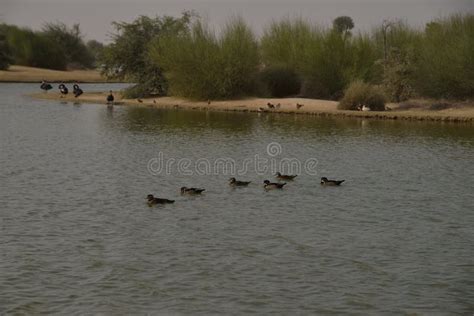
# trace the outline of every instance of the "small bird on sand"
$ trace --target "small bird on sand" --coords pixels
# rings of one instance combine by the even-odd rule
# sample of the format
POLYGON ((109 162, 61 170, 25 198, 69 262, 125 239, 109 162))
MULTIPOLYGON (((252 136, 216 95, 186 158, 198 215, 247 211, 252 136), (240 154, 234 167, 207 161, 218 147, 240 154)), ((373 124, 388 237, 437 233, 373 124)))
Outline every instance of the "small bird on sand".
POLYGON ((275 107, 272 103, 268 102, 267 105, 268 108, 270 109, 274 109, 275 107))
POLYGON ((181 187, 180 192, 181 190, 181 194, 196 195, 198 195, 205 191, 205 189, 195 188, 181 187))
POLYGON ((279 109, 281 106, 281 104, 279 103, 274 107, 277 109, 279 109))
POLYGON ((155 197, 151 194, 150 193, 147 197, 147 202, 149 206, 160 204, 170 204, 176 202, 173 200, 171 200, 163 198, 159 198, 155 197))
POLYGON ((268 180, 264 180, 264 188, 268 190, 273 189, 281 189, 287 184, 285 183, 273 183, 268 180))
POLYGON ((234 186, 246 186, 250 184, 252 182, 250 181, 241 181, 235 180, 237 179, 233 177, 229 179, 229 185, 234 186))
POLYGON ((298 176, 296 175, 284 175, 279 172, 277 172, 275 176, 279 179, 282 180, 292 180, 298 176))
POLYGON ((328 178, 324 177, 322 177, 321 180, 321 185, 336 186, 338 186, 342 184, 345 180, 329 180, 328 178))
POLYGON ((211 104, 211 100, 209 98, 207 101, 208 106, 209 105, 211 104))
POLYGON ((136 100, 140 103, 143 103, 143 100, 139 99, 136 100))
POLYGON ((301 104, 297 103, 296 106, 297 110, 298 110, 305 105, 303 104, 301 104))
POLYGON ((153 103, 156 104, 156 100, 153 100, 153 103))
POLYGON ((40 88, 46 92, 52 89, 53 88, 51 84, 48 83, 43 80, 40 86, 40 88))

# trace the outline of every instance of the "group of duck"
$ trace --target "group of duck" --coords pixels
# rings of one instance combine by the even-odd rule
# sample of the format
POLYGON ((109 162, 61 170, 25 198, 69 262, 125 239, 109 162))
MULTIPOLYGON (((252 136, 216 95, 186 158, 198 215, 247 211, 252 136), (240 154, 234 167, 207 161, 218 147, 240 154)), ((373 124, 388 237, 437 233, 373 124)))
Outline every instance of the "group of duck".
MULTIPOLYGON (((259 112, 269 112, 273 110, 277 110, 280 109, 281 105, 280 103, 276 104, 275 104, 268 102, 267 104, 267 108, 259 107, 259 112)), ((296 103, 296 108, 297 110, 301 109, 304 105, 305 104, 296 103)))
MULTIPOLYGON (((149 193, 147 197, 147 202, 149 206, 161 204, 170 204, 176 201, 164 198, 159 198, 149 193)), ((264 180, 263 183, 264 190, 283 189, 287 182, 272 182, 268 180, 264 180)), ((200 195, 206 190, 202 188, 186 187, 181 187, 180 191, 182 195, 200 195)), ((338 186, 342 184, 345 180, 332 180, 322 176, 320 183, 325 186, 338 186)), ((249 185, 252 181, 240 181, 233 177, 229 179, 229 185, 232 187, 245 187, 249 185)), ((285 175, 277 172, 275 176, 278 180, 289 181, 293 181, 298 175, 285 175)))
MULTIPOLYGON (((62 96, 60 97, 63 97, 69 93, 69 90, 65 84, 62 83, 58 85, 58 88, 62 96)), ((83 94, 83 90, 80 88, 78 84, 74 84, 73 87, 73 93, 76 98, 83 94)), ((46 92, 52 89, 53 89, 52 85, 44 81, 43 80, 40 86, 41 89, 46 92)))

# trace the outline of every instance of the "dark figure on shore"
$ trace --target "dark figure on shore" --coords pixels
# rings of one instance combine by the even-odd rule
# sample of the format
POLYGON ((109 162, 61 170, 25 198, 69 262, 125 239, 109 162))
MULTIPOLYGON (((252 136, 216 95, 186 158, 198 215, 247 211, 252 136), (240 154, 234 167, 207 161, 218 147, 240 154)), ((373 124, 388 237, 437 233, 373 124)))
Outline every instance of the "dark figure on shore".
POLYGON ((64 84, 60 84, 58 87, 60 91, 61 95, 62 94, 61 98, 68 94, 68 89, 64 84))
POLYGON ((77 85, 79 84, 74 84, 73 87, 73 93, 75 97, 76 98, 83 94, 83 90, 77 85))
POLYGON ((106 99, 107 101, 107 105, 110 107, 112 107, 114 103, 114 98, 112 90, 111 91, 110 89, 109 94, 106 99))
POLYGON ((268 101, 267 106, 269 109, 274 109, 275 107, 276 106, 271 103, 269 102, 268 101))
POLYGON ((305 105, 303 104, 301 104, 297 103, 296 106, 297 110, 298 110, 305 105))
POLYGON ((40 87, 42 90, 46 92, 52 89, 53 88, 51 84, 48 83, 43 80, 40 87))

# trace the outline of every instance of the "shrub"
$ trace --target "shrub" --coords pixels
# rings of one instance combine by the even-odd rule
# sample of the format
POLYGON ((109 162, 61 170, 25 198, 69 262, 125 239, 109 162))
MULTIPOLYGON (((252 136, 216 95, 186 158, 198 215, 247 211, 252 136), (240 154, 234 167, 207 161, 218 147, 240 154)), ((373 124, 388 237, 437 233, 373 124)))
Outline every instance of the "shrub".
POLYGON ((414 73, 415 87, 421 94, 429 97, 464 98, 474 97, 474 64, 473 60, 474 34, 474 14, 468 14, 466 15, 455 15, 445 19, 441 19, 427 24, 424 34, 420 43, 416 46, 417 50, 417 58, 415 61, 415 69, 414 73))
POLYGON ((338 106, 339 109, 346 110, 357 110, 359 107, 364 105, 368 107, 373 111, 384 111, 386 99, 384 95, 382 90, 377 86, 372 85, 358 80, 351 83, 345 92, 343 97, 338 106))
POLYGON ((8 68, 12 61, 10 54, 10 50, 4 34, 3 33, 2 29, 0 27, 0 70, 4 70, 8 68))
POLYGON ((241 18, 236 18, 227 24, 221 35, 217 37, 209 27, 197 20, 189 31, 179 36, 168 36, 153 44, 150 55, 154 63, 161 66, 169 83, 170 92, 175 95, 201 100, 212 99, 226 99, 254 93, 255 89, 259 63, 258 47, 254 34, 241 18))
POLYGON ((277 97, 285 97, 298 94, 301 88, 301 82, 300 78, 297 73, 293 70, 286 67, 281 67, 276 66, 267 68, 262 71, 259 76, 259 80, 264 92, 264 96, 277 97))
POLYGON ((66 24, 59 22, 54 23, 46 23, 42 30, 42 35, 46 36, 50 41, 56 43, 56 46, 60 48, 66 59, 67 64, 71 68, 92 68, 94 64, 94 57, 84 43, 80 29, 79 24, 74 24, 70 29, 66 24))
POLYGON ((143 97, 149 96, 160 90, 161 95, 166 94, 167 83, 162 71, 160 64, 149 59, 150 47, 155 45, 165 36, 179 37, 181 33, 187 32, 190 21, 194 14, 189 12, 184 12, 182 16, 178 18, 166 16, 152 18, 145 16, 141 16, 131 23, 119 22, 113 23, 117 33, 114 35, 112 43, 104 48, 101 52, 102 73, 109 78, 125 80, 137 83, 139 87, 132 88, 127 94, 143 97))
POLYGON ((66 68, 66 59, 60 47, 54 42, 44 35, 25 28, 20 28, 10 25, 2 25, 2 29, 6 35, 6 39, 14 64, 52 69, 63 70, 66 68))

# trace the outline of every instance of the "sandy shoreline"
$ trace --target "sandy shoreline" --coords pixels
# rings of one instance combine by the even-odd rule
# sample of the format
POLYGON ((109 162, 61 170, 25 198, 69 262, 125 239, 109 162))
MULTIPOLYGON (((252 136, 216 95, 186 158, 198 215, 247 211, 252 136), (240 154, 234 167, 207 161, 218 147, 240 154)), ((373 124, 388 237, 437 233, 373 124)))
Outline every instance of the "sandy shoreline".
POLYGON ((82 70, 62 71, 38 68, 14 65, 11 65, 8 70, 0 70, 0 82, 32 83, 44 80, 51 82, 70 82, 89 83, 110 82, 100 75, 100 72, 96 70, 82 70))
MULTIPOLYGON (((334 101, 312 99, 296 98, 271 99, 259 98, 251 98, 239 100, 221 101, 213 101, 209 104, 206 102, 196 102, 173 97, 166 97, 142 99, 122 99, 118 93, 115 93, 116 104, 121 105, 171 109, 201 110, 208 111, 228 111, 251 112, 315 115, 325 117, 356 118, 386 119, 395 120, 429 121, 448 122, 474 122, 474 108, 471 104, 461 107, 445 109, 446 110, 431 110, 419 108, 406 110, 399 109, 399 104, 388 104, 392 111, 378 112, 345 111, 336 109, 338 102, 334 101), (268 110, 267 105, 268 102, 275 104, 281 103, 280 109, 268 110), (296 103, 305 105, 299 109, 296 109, 296 103)), ((108 92, 89 93, 85 93, 78 98, 74 98, 71 94, 63 98, 57 91, 46 93, 41 92, 30 95, 35 98, 53 100, 105 104, 105 99, 108 92)))

